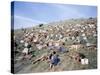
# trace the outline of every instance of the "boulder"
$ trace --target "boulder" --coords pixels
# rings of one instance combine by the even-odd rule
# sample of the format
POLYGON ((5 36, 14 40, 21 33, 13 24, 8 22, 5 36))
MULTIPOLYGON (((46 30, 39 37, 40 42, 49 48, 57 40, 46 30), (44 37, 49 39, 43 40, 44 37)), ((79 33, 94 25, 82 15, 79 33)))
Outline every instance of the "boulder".
POLYGON ((28 48, 23 48, 25 49, 21 52, 24 54, 28 54, 28 50, 29 52, 28 48))
POLYGON ((91 46, 91 43, 86 43, 87 48, 88 47, 91 46))
POLYGON ((20 40, 20 43, 23 44, 24 42, 24 40, 20 40))
POLYGON ((84 34, 83 32, 82 36, 86 36, 85 32, 84 34))
POLYGON ((42 45, 38 44, 36 46, 40 51, 42 49, 42 45))
POLYGON ((23 45, 26 47, 29 45, 27 42, 23 45))

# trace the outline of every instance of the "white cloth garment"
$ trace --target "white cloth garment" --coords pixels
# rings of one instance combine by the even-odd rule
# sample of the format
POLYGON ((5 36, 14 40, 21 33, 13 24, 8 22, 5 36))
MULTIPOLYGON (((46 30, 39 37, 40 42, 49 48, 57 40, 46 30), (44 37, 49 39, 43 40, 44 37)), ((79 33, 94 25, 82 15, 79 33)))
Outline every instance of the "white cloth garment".
POLYGON ((82 59, 81 60, 81 64, 84 65, 89 63, 88 59, 86 58, 82 59))

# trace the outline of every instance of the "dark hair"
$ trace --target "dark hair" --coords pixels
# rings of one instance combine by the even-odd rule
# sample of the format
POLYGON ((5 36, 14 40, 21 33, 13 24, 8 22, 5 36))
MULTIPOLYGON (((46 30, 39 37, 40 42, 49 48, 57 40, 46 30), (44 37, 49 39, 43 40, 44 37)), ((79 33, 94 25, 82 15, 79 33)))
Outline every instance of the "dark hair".
POLYGON ((43 25, 44 24, 39 24, 39 27, 42 27, 43 25))
POLYGON ((65 45, 65 43, 63 41, 63 45, 65 45))
POLYGON ((53 54, 56 54, 55 50, 54 52, 53 50, 53 54))
POLYGON ((47 42, 47 46, 49 46, 49 44, 47 42))
POLYGON ((50 54, 49 59, 53 58, 52 57, 52 54, 50 54))
POLYGON ((80 53, 79 52, 79 56, 83 59, 87 57, 83 54, 81 53, 80 53))

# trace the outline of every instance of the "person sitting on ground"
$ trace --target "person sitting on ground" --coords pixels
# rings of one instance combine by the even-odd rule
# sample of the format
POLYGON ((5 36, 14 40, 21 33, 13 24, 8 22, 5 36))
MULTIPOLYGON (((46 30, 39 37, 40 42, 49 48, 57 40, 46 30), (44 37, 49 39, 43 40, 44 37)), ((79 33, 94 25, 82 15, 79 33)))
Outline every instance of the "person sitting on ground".
POLYGON ((80 63, 82 61, 80 60, 86 58, 86 56, 82 53, 75 52, 72 56, 72 58, 76 61, 80 63))
POLYGON ((59 63, 60 59, 59 60, 58 56, 54 50, 53 53, 51 53, 49 57, 50 61, 50 68, 54 67, 55 66, 59 63))
POLYGON ((59 51, 65 53, 65 52, 69 52, 70 51, 66 48, 65 47, 65 43, 64 43, 59 47, 59 51))

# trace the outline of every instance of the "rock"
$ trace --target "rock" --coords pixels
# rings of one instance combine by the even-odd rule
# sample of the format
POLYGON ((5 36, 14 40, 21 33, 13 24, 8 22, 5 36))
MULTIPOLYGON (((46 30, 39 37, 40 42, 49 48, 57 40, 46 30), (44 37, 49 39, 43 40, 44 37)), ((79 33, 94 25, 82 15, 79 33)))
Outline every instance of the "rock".
POLYGON ((20 40, 20 44, 21 42, 23 45, 24 41, 25 40, 20 40))
POLYGON ((75 40, 75 38, 76 37, 72 36, 72 40, 75 40))
POLYGON ((25 43, 24 46, 26 47, 30 44, 27 43, 25 43))
POLYGON ((60 40, 63 42, 67 41, 66 40, 65 36, 63 39, 60 40))
POLYGON ((26 36, 24 37, 26 37, 30 34, 28 33, 24 35, 26 36))
POLYGON ((75 31, 74 27, 72 30, 73 31, 75 31))
POLYGON ((79 42, 81 41, 79 36, 76 37, 78 43, 79 42))
POLYGON ((31 33, 30 36, 33 36, 35 34, 31 33))
POLYGON ((70 40, 70 37, 66 37, 67 40, 70 40))
POLYGON ((52 42, 49 42, 48 45, 51 46, 53 45, 52 42))
POLYGON ((52 31, 51 27, 50 30, 52 31))
POLYGON ((81 30, 81 32, 84 32, 84 30, 81 30))
POLYGON ((86 46, 91 46, 91 44, 90 43, 86 43, 86 46))
POLYGON ((84 30, 87 28, 83 27, 83 31, 84 30))
POLYGON ((24 48, 24 51, 23 49, 22 53, 27 54, 28 54, 28 50, 29 52, 28 48, 24 48))
POLYGON ((58 47, 60 45, 59 42, 54 43, 55 46, 58 47))
POLYGON ((87 40, 87 37, 83 37, 84 40, 87 40))
POLYGON ((98 34, 94 33, 93 36, 96 37, 97 35, 98 34))
POLYGON ((74 44, 76 45, 72 45, 71 44, 70 49, 73 49, 77 51, 78 49, 83 47, 83 45, 79 44, 74 44))
POLYGON ((23 59, 23 56, 21 56, 16 59, 18 61, 19 61, 23 59))
POLYGON ((38 44, 36 46, 40 51, 42 49, 42 45, 38 44))
POLYGON ((54 35, 55 34, 51 34, 50 37, 53 37, 54 35))
POLYGON ((37 39, 33 39, 33 42, 37 42, 38 40, 37 39))
POLYGON ((82 36, 86 36, 84 32, 82 35, 82 36))

